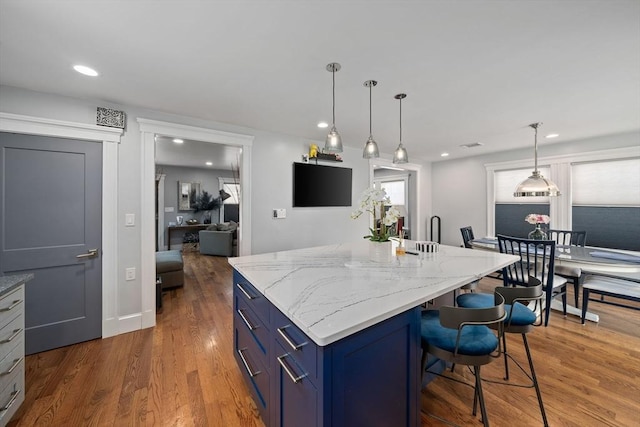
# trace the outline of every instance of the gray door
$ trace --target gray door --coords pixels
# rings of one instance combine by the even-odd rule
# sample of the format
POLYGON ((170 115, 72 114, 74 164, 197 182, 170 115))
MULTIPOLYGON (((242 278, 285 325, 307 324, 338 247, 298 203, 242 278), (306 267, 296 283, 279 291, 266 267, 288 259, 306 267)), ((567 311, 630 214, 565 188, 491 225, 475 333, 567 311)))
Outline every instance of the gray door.
POLYGON ((0 272, 4 275, 32 272, 35 278, 26 285, 25 307, 26 339, 26 353, 31 354, 100 337, 102 318, 101 249, 101 232, 102 144, 93 142, 0 132, 0 272), (93 249, 97 250, 96 255, 86 256, 93 249))

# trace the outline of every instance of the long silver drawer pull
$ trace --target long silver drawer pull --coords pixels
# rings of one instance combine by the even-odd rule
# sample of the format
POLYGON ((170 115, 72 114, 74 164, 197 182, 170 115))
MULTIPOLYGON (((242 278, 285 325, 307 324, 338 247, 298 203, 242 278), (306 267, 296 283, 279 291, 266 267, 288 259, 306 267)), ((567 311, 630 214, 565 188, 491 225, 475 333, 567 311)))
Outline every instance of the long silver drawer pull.
POLYGON ((17 398, 20 392, 20 390, 15 390, 15 391, 11 393, 11 398, 7 404, 4 407, 0 408, 0 412, 3 412, 8 410, 13 404, 17 398))
POLYGON ((0 309, 0 312, 6 312, 11 310, 17 306, 23 301, 21 300, 15 300, 10 306, 0 309))
POLYGON ((284 331, 284 329, 288 328, 290 326, 285 326, 281 328, 276 328, 279 333, 291 348, 295 351, 299 350, 302 347, 307 344, 308 344, 308 342, 304 342, 300 344, 295 344, 292 340, 284 331))
POLYGON ((7 371, 0 373, 0 376, 8 375, 12 373, 12 372, 20 363, 23 359, 22 357, 17 359, 16 359, 13 364, 7 371))
POLYGON ((285 354, 281 356, 276 357, 278 358, 277 359, 280 364, 290 378, 293 382, 293 383, 297 383, 301 380, 307 376, 307 374, 305 373, 301 375, 296 377, 284 361, 284 357, 285 358, 290 355, 286 354, 285 354))
POLYGON ((257 326, 252 325, 249 321, 245 316, 242 309, 238 309, 237 312, 240 316, 246 325, 249 329, 249 330, 253 330, 257 329, 257 326))
POLYGON ((15 329, 10 337, 4 340, 0 341, 1 344, 7 343, 11 341, 19 335, 22 330, 23 329, 15 329))
POLYGON ((254 377, 261 373, 261 371, 259 371, 253 372, 243 354, 243 352, 247 350, 247 348, 241 348, 243 349, 238 349, 237 351, 250 377, 254 377))
POLYGON ((251 300, 255 299, 255 297, 251 295, 242 287, 240 283, 236 283, 236 285, 249 300, 251 300))

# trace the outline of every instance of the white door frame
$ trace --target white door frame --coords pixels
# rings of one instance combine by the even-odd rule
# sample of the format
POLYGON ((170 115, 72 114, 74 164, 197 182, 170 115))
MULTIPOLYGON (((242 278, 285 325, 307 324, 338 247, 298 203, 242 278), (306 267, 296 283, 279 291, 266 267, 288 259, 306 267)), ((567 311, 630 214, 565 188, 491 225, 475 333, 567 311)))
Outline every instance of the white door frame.
POLYGON ((118 152, 120 140, 123 133, 122 129, 111 128, 81 123, 69 122, 43 118, 0 112, 0 131, 5 132, 67 138, 93 141, 102 143, 102 253, 100 258, 102 263, 102 337, 106 338, 120 333, 120 320, 118 316, 118 298, 117 291, 118 277, 117 273, 118 263, 116 251, 117 245, 117 223, 118 201, 117 194, 118 152))
POLYGON ((142 328, 150 327, 155 325, 155 178, 155 135, 178 137, 205 142, 235 146, 241 148, 240 165, 240 180, 242 184, 240 211, 239 244, 238 255, 251 255, 251 201, 251 150, 254 136, 233 133, 211 129, 141 118, 137 118, 141 134, 141 217, 140 221, 141 233, 141 275, 140 279, 142 284, 142 328))

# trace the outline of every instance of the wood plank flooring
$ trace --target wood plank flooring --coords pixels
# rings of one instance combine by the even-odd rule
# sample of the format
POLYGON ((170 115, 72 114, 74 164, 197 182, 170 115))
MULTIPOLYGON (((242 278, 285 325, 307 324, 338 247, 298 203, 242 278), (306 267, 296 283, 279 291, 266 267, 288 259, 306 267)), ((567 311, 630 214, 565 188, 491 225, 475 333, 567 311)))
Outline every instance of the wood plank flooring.
MULTIPOLYGON (((224 258, 185 253, 185 287, 164 293, 163 309, 157 314, 157 327, 110 338, 91 341, 26 357, 26 399, 9 426, 182 426, 259 427, 263 426, 233 357, 231 269, 224 258)), ((589 309, 601 315, 601 323, 581 326, 579 319, 552 312, 549 327, 536 328, 529 336, 550 426, 637 426, 640 410, 640 312, 592 302, 589 309)), ((422 394, 422 426, 446 425, 429 414, 443 418, 460 425, 480 425, 479 417, 472 417, 473 390, 465 385, 439 378, 427 386, 422 394)), ((484 382, 483 386, 490 420, 493 426, 542 426, 534 390, 484 382)), ((483 368, 483 377, 499 379, 504 367, 499 360, 483 368)), ((513 354, 525 363, 520 336, 508 336, 508 343, 513 354)), ((499 283, 492 279, 483 279, 481 286, 487 289, 499 283)), ((463 367, 456 367, 456 374, 464 378, 472 378, 463 367)), ((524 380, 512 366, 512 380, 524 380)))

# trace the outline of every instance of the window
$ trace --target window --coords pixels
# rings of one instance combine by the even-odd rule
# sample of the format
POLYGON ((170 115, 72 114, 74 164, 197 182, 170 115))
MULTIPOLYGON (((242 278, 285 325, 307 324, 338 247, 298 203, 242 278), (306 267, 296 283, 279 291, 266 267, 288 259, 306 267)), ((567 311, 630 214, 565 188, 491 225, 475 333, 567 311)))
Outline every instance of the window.
MULTIPOLYGON (((531 168, 513 170, 495 171, 494 177, 495 199, 495 235, 500 234, 517 237, 527 237, 529 232, 532 231, 532 225, 525 222, 525 218, 528 214, 533 213, 549 215, 550 210, 549 203, 549 197, 513 197, 514 190, 519 183, 531 175, 531 168)), ((550 168, 546 167, 538 169, 542 175, 548 177, 550 172, 550 168)))
POLYGON ((389 181, 381 182, 381 188, 384 189, 391 202, 391 205, 401 206, 405 205, 405 180, 398 180, 396 181, 389 181))
POLYGON ((640 158, 630 159, 605 161, 573 164, 571 168, 572 186, 572 205, 571 209, 573 230, 587 230, 587 245, 592 246, 640 251, 640 181, 640 158))

